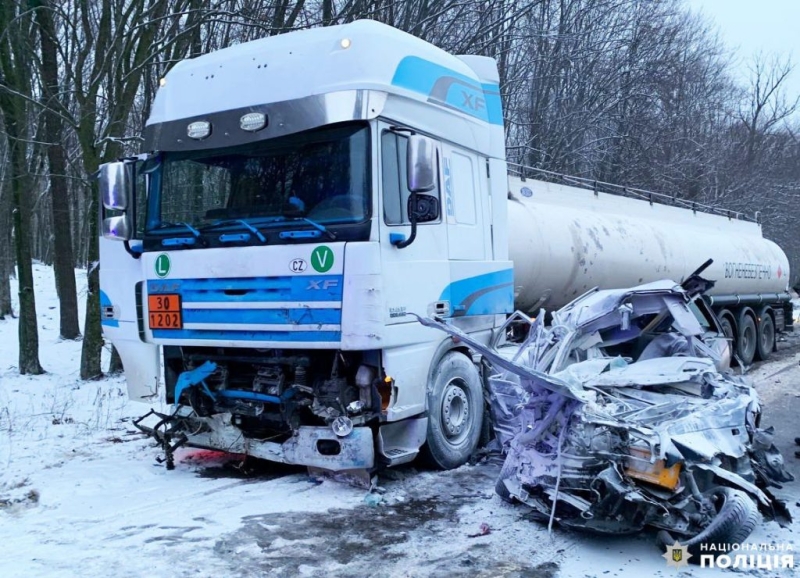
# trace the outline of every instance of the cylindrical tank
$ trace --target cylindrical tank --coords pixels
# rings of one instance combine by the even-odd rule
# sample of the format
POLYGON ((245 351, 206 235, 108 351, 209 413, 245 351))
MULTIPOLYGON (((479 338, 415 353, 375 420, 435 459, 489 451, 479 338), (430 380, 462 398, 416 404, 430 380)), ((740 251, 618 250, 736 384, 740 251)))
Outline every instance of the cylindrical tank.
POLYGON ((549 309, 560 307, 593 287, 605 289, 627 287, 662 279, 671 279, 679 283, 711 257, 715 262, 701 274, 717 283, 709 295, 773 294, 786 292, 789 276, 789 264, 785 254, 775 243, 763 238, 760 226, 756 223, 611 194, 528 179, 524 181, 514 176, 509 178, 509 254, 514 263, 515 289, 515 304, 518 309, 531 312, 543 306, 549 309))

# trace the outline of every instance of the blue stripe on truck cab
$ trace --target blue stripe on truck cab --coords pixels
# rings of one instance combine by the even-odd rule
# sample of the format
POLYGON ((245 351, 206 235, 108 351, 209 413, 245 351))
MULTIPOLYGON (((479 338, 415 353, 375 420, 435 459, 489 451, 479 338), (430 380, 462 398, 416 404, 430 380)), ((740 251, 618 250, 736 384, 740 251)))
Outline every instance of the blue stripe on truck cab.
POLYGON ((240 278, 225 278, 148 280, 148 294, 169 293, 181 293, 183 302, 259 302, 282 301, 341 301, 343 292, 343 275, 297 275, 291 276, 240 278))
POLYGON ((337 330, 341 324, 341 304, 343 292, 343 275, 295 275, 287 276, 239 278, 213 278, 148 280, 148 295, 180 294, 182 304, 183 329, 152 329, 153 338, 161 340, 192 340, 262 342, 339 342, 342 334, 337 330), (286 331, 286 326, 306 326, 297 331, 286 331))
POLYGON ((392 79, 392 85, 407 89, 421 94, 427 97, 429 102, 459 111, 491 124, 503 125, 502 108, 498 84, 483 84, 465 75, 435 63, 416 56, 407 56, 400 61, 392 79))
POLYGON ((450 301, 453 317, 478 315, 501 314, 508 314, 514 312, 513 269, 506 269, 499 271, 475 276, 453 282, 445 288, 440 297, 439 301, 450 301))

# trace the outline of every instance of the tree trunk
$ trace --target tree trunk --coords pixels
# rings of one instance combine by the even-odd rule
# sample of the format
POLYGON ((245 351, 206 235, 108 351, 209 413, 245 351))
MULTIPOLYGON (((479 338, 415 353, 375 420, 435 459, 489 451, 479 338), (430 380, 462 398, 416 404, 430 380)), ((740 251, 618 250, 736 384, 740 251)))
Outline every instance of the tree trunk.
POLYGON ((87 293, 84 329, 84 338, 82 342, 80 377, 84 380, 98 379, 102 377, 101 362, 101 354, 103 342, 101 327, 99 291, 99 244, 97 234, 98 226, 97 205, 93 192, 93 188, 89 186, 87 203, 88 209, 86 215, 88 222, 88 234, 87 293))
POLYGON ((72 251, 71 220, 66 175, 66 157, 63 147, 63 124, 59 113, 63 108, 58 99, 59 84, 58 77, 57 50, 55 30, 49 6, 35 11, 40 32, 41 54, 41 69, 45 101, 44 128, 44 140, 51 144, 46 148, 49 167, 49 177, 54 240, 54 270, 60 307, 60 336, 65 339, 75 339, 80 336, 78 313, 77 292, 73 265, 74 259, 72 251))
MULTIPOLYGON (((30 228, 31 217, 30 202, 30 191, 27 185, 25 149, 24 141, 20 139, 19 127, 23 124, 18 122, 14 113, 6 108, 5 112, 7 133, 11 155, 11 179, 14 232, 18 277, 20 316, 19 321, 19 374, 39 374, 44 373, 39 361, 38 329, 35 299, 30 245, 31 241, 30 228)), ((18 108, 12 103, 11 109, 18 108)))
POLYGON ((31 95, 30 83, 31 73, 21 40, 22 36, 11 29, 11 22, 20 22, 15 20, 17 4, 0 1, 0 30, 4 31, 0 43, 0 72, 4 84, 13 87, 17 95, 7 91, 0 91, 0 110, 3 114, 7 139, 10 189, 18 278, 20 314, 18 327, 19 333, 19 370, 21 374, 43 374, 38 355, 38 332, 31 255, 31 198, 33 193, 28 176, 26 117, 27 109, 25 95, 31 95))
POLYGON ((4 183, 0 183, 0 320, 4 319, 7 315, 13 317, 13 312, 11 300, 10 278, 14 273, 13 259, 11 248, 11 217, 9 194, 7 189, 4 185, 4 183))

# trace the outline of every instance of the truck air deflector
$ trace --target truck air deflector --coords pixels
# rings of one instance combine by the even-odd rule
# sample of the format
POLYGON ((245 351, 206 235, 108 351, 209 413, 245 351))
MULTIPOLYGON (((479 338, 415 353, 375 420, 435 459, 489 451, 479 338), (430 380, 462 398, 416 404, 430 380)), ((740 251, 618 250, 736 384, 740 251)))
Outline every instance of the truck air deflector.
POLYGON ((491 124, 503 125, 502 109, 498 84, 484 84, 448 68, 416 56, 407 56, 399 62, 392 81, 392 85, 407 89, 427 96, 430 102, 454 109, 491 124))

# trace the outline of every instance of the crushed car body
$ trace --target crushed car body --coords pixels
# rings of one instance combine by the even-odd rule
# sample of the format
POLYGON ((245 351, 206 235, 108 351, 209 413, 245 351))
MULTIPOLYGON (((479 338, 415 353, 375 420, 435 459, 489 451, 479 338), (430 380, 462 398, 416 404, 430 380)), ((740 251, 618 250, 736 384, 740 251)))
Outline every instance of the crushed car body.
POLYGON ((421 320, 427 325, 440 328, 468 344, 497 372, 488 381, 488 395, 496 436, 507 456, 495 489, 504 500, 527 504, 539 519, 573 528, 608 534, 636 533, 647 526, 661 531, 659 541, 670 544, 675 540, 697 552, 701 543, 714 543, 720 552, 745 539, 764 516, 787 524, 790 520, 786 507, 767 490, 792 479, 772 441, 772 431, 760 429, 761 410, 755 388, 743 377, 729 372, 730 349, 714 316, 699 295, 709 283, 697 277, 681 285, 667 280, 622 290, 591 291, 556 312, 547 326, 543 310, 533 321, 518 312, 507 325, 507 334, 521 323, 528 327, 523 344, 497 343, 487 347, 439 321, 421 320))

